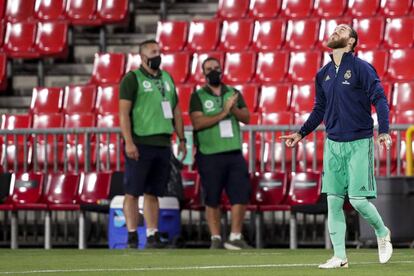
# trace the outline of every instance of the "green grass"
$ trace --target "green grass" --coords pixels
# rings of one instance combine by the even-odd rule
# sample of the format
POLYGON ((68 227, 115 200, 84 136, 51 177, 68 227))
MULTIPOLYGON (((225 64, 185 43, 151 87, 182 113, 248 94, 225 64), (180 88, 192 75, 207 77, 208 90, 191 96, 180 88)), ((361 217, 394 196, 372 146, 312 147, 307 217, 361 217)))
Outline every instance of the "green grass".
POLYGON ((24 249, 16 250, 0 249, 0 275, 123 275, 213 275, 334 275, 343 275, 351 273, 352 276, 359 275, 414 275, 414 251, 407 249, 396 249, 390 263, 383 265, 379 264, 376 249, 348 250, 348 257, 350 264, 350 269, 322 271, 317 269, 315 265, 324 261, 330 257, 331 251, 319 249, 281 250, 254 250, 237 252, 221 250, 214 251, 206 250, 169 250, 149 251, 127 250, 86 250, 82 251, 70 249, 63 249, 46 251, 41 249, 24 249))

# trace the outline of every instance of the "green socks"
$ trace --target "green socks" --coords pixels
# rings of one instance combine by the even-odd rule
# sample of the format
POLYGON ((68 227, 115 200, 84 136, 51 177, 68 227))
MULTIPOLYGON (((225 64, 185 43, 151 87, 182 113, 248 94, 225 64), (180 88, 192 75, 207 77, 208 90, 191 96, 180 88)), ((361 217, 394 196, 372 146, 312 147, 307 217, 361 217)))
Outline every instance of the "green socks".
POLYGON ((344 212, 343 210, 344 198, 340 196, 328 194, 327 200, 328 204, 328 225, 330 237, 333 245, 334 251, 335 256, 341 259, 346 259, 345 244, 346 223, 345 218, 344 212))

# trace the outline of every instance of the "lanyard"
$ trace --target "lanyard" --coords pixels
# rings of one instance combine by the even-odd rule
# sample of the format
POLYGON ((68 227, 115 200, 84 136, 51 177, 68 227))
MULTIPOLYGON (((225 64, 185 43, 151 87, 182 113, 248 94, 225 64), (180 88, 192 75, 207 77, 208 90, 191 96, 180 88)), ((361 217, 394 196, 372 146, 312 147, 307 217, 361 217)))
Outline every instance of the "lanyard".
POLYGON ((165 90, 164 86, 161 79, 157 79, 152 81, 155 82, 155 85, 159 90, 164 100, 166 99, 165 90))

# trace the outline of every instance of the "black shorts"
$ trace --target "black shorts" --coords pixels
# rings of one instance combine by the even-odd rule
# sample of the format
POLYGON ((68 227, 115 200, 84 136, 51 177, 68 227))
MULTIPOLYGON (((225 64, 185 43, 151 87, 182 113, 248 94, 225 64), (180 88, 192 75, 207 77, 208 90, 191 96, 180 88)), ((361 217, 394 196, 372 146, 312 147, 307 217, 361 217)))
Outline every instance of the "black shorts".
POLYGON ((139 196, 146 194, 161 197, 163 196, 167 186, 170 175, 170 160, 172 152, 170 147, 164 147, 136 144, 139 152, 139 159, 138 161, 128 158, 124 151, 125 157, 124 190, 126 195, 127 194, 134 196, 139 196))
POLYGON ((205 155, 198 151, 196 155, 196 160, 201 180, 205 204, 206 205, 214 208, 219 206, 222 193, 224 188, 232 206, 239 203, 244 205, 249 203, 251 188, 247 164, 240 150, 224 153, 205 155))

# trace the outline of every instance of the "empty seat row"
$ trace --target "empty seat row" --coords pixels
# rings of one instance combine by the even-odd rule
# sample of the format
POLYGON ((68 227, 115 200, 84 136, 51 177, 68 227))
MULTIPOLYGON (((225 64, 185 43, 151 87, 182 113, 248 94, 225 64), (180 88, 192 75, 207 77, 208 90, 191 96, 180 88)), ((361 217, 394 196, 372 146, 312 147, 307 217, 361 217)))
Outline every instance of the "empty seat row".
POLYGON ((129 0, 123 0, 109 1, 105 0, 0 0, 0 17, 10 22, 33 20, 47 21, 54 20, 65 20, 74 25, 82 25, 93 26, 121 22, 127 18, 129 0))
POLYGON ((304 0, 300 1, 294 0, 241 0, 237 1, 231 0, 220 0, 217 13, 218 17, 227 19, 232 18, 242 18, 246 17, 261 18, 272 18, 280 16, 290 18, 294 18, 316 16, 323 18, 338 17, 344 15, 353 17, 368 16, 372 16, 378 13, 388 16, 400 16, 408 14, 413 11, 412 5, 412 0, 330 0, 304 0))

